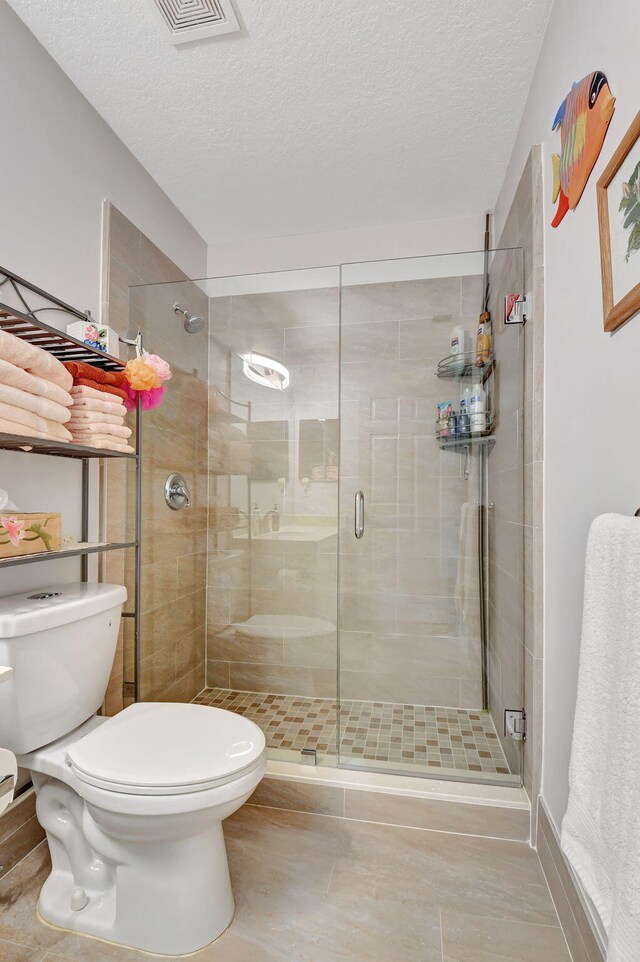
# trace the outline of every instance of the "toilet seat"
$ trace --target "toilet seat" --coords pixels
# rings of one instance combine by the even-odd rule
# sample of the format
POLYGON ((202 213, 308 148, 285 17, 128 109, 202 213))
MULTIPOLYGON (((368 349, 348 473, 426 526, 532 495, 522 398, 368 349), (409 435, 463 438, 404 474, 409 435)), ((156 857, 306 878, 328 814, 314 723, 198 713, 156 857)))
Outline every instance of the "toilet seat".
POLYGON ((265 740, 262 731, 248 719, 224 710, 202 705, 166 703, 138 703, 128 707, 67 747, 66 762, 80 782, 104 791, 127 795, 172 796, 201 792, 240 779, 264 764, 265 740))

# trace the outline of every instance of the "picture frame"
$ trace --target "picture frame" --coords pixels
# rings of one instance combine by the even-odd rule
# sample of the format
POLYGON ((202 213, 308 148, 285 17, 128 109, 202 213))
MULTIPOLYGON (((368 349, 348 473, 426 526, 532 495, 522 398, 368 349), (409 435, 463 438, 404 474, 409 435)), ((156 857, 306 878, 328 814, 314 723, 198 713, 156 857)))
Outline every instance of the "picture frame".
POLYGON ((601 262, 604 326, 605 332, 613 332, 640 310, 640 111, 632 123, 597 182, 597 198, 601 262))

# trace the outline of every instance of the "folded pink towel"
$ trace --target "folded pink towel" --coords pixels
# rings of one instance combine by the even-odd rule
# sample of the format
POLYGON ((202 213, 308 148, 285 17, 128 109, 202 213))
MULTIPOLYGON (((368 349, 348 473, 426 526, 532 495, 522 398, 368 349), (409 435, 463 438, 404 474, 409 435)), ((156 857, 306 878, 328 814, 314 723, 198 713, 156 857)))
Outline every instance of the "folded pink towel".
POLYGON ((48 352, 4 330, 0 330, 0 358, 35 375, 43 378, 57 385, 67 392, 73 384, 73 378, 60 361, 48 352))
POLYGON ((102 403, 89 399, 85 401, 74 403, 71 409, 72 416, 87 416, 94 420, 99 419, 106 415, 117 418, 121 423, 125 419, 127 412, 123 405, 118 405, 105 402, 101 408, 93 406, 102 403))
POLYGON ((15 435, 23 435, 29 437, 40 438, 57 442, 63 441, 70 442, 72 439, 71 434, 62 426, 58 424, 57 430, 63 431, 65 436, 61 437, 48 431, 44 431, 28 427, 24 424, 0 417, 0 432, 15 435))
POLYGON ((28 429, 27 433, 40 432, 60 440, 69 440, 71 436, 70 432, 60 423, 46 419, 24 409, 0 402, 0 419, 22 425, 24 429, 28 429))
POLYGON ((93 422, 87 421, 80 424, 70 422, 70 428, 74 437, 81 435, 89 435, 93 434, 97 435, 112 436, 126 439, 131 436, 132 430, 127 426, 97 421, 93 422))
POLYGON ((104 423, 122 425, 124 421, 124 416, 94 411, 74 406, 71 410, 71 420, 67 423, 71 426, 74 425, 80 426, 99 421, 104 423))
POLYGON ((47 398, 24 391, 0 382, 0 402, 24 409, 49 420, 65 424, 71 417, 69 408, 47 398))
POLYGON ((0 383, 19 389, 32 394, 41 396, 68 408, 73 402, 70 393, 52 382, 31 373, 7 361, 0 359, 0 383))
POLYGON ((74 386, 70 391, 73 401, 74 407, 81 407, 88 410, 101 411, 105 413, 118 414, 125 416, 127 412, 125 407, 121 400, 114 395, 108 395, 95 391, 91 388, 84 386, 74 386))
POLYGON ((133 448, 125 442, 120 439, 106 437, 98 435, 92 435, 90 440, 82 441, 76 441, 76 443, 95 448, 108 449, 130 453, 135 453, 133 448))

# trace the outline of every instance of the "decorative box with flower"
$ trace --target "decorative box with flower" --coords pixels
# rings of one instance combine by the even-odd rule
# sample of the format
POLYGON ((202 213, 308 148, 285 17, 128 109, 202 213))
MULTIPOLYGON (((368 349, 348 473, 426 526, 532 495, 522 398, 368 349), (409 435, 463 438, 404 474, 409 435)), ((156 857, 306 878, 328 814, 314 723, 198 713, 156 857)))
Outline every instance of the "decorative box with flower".
POLYGON ((0 515, 0 558, 4 558, 59 550, 61 543, 61 513, 29 513, 11 512, 0 515))
POLYGON ((91 347, 115 357, 119 357, 119 339, 116 331, 105 325, 94 323, 92 319, 85 321, 76 321, 67 325, 67 333, 91 347))

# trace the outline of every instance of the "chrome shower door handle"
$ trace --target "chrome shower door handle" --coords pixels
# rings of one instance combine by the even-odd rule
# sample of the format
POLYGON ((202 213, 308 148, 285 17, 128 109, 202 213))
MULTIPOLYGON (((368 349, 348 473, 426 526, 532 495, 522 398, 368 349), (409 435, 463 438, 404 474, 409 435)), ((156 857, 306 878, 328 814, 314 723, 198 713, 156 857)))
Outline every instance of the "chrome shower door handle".
POLYGON ((354 531, 356 539, 362 539, 364 532, 365 520, 364 497, 363 490, 358 490, 355 495, 354 512, 354 531))

